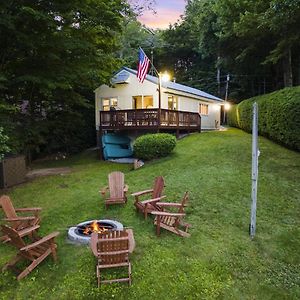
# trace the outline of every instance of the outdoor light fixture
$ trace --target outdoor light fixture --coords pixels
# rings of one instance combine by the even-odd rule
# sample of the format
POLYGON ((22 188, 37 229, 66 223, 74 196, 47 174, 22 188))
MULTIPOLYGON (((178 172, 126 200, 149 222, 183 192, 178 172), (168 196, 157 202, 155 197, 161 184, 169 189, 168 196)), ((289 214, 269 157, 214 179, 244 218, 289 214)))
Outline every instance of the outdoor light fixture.
POLYGON ((226 104, 225 102, 225 110, 227 110, 227 111, 231 108, 231 104, 227 102, 226 104))
POLYGON ((158 94, 159 98, 159 118, 160 120, 161 106, 161 92, 162 82, 166 82, 170 80, 170 75, 166 72, 163 73, 159 72, 158 75, 159 79, 158 77, 158 90, 159 96, 158 94))
POLYGON ((170 75, 166 72, 162 73, 160 73, 161 80, 164 82, 170 81, 170 75))

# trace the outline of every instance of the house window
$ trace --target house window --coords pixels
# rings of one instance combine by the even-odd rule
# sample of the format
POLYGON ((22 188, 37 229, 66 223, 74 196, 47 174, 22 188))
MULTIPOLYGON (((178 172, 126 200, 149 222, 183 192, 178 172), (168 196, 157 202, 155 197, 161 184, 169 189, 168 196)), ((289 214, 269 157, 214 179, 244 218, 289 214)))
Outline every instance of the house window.
POLYGON ((200 103, 199 106, 199 113, 202 115, 208 115, 208 106, 209 105, 200 103))
POLYGON ((178 108, 178 98, 174 96, 168 96, 168 109, 171 110, 177 110, 178 108))
POLYGON ((133 103, 132 107, 135 109, 142 109, 153 108, 153 96, 149 96, 149 95, 147 96, 133 96, 133 103))
POLYGON ((102 110, 105 111, 109 111, 111 108, 112 107, 116 109, 118 105, 118 101, 117 98, 103 98, 102 101, 102 110))

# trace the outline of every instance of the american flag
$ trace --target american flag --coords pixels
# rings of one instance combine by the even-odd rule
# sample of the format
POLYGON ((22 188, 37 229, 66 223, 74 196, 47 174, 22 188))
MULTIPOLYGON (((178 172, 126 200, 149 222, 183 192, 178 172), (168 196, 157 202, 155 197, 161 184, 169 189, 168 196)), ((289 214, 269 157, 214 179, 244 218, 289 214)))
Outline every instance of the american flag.
POLYGON ((137 75, 138 79, 142 84, 147 74, 149 67, 150 60, 149 59, 141 48, 139 50, 139 55, 138 70, 137 75))

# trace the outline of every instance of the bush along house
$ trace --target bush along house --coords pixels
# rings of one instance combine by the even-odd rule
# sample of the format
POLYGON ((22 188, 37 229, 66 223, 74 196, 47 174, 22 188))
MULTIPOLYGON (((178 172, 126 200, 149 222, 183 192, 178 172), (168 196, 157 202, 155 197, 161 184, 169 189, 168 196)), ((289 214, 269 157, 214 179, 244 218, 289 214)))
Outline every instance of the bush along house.
POLYGON ((214 130, 219 129, 220 119, 220 109, 224 102, 223 100, 200 90, 170 81, 164 82, 156 76, 147 75, 143 83, 140 82, 137 77, 137 71, 123 66, 111 79, 111 86, 106 85, 102 85, 95 90, 95 115, 97 135, 97 144, 103 151, 104 159, 123 157, 128 157, 132 155, 130 144, 131 140, 138 136, 146 133, 163 132, 175 133, 178 138, 180 134, 194 132, 201 132, 201 130, 214 130))

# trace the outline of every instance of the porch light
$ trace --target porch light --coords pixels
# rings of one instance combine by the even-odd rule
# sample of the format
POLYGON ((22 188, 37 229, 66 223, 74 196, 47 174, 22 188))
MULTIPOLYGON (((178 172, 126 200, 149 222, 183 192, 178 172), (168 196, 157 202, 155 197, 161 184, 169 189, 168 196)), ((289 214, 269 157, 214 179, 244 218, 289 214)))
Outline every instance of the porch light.
POLYGON ((166 72, 162 73, 160 75, 162 81, 165 82, 170 81, 170 75, 166 72))
POLYGON ((158 75, 158 85, 159 101, 159 115, 160 117, 161 105, 161 94, 162 82, 166 82, 170 80, 170 75, 166 72, 163 73, 159 72, 158 75))
POLYGON ((231 106, 231 104, 227 102, 226 104, 225 102, 225 109, 226 111, 230 110, 231 106))

